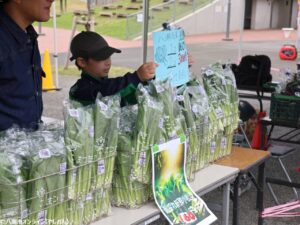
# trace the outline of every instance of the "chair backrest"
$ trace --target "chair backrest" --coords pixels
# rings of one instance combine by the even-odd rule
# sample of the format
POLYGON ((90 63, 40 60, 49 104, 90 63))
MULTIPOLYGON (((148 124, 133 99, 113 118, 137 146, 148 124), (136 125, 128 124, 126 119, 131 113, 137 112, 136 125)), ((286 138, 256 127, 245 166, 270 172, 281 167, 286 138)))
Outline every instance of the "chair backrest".
POLYGON ((240 119, 244 122, 248 120, 253 116, 255 115, 256 111, 254 108, 248 101, 240 100, 239 103, 238 108, 240 112, 240 119))

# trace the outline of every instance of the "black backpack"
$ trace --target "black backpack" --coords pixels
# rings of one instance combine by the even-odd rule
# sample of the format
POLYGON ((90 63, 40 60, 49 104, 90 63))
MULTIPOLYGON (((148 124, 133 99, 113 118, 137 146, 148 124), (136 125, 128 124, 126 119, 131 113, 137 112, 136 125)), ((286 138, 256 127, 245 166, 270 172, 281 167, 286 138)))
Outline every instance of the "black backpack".
POLYGON ((269 82, 272 80, 272 75, 270 74, 271 66, 271 61, 269 57, 265 55, 248 55, 243 57, 242 58, 240 64, 232 68, 233 71, 235 75, 237 85, 253 86, 257 86, 261 87, 264 83, 269 82))

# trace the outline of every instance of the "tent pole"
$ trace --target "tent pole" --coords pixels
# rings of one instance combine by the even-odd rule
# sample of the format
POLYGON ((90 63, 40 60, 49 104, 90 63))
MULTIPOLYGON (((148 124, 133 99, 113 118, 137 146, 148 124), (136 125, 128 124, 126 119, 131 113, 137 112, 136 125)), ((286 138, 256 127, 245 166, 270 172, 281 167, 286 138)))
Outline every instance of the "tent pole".
POLYGON ((300 32, 300 0, 298 0, 298 7, 297 22, 297 32, 296 43, 296 47, 298 50, 299 52, 300 44, 299 46, 300 32))
POLYGON ((147 60, 147 50, 148 32, 148 28, 149 10, 149 0, 144 0, 143 3, 143 46, 142 50, 143 56, 142 60, 143 59, 142 63, 145 63, 147 60))
POLYGON ((52 8, 53 10, 53 29, 54 33, 53 31, 54 39, 54 53, 53 58, 54 56, 55 70, 55 84, 57 89, 59 87, 58 72, 58 58, 57 47, 57 43, 56 26, 56 4, 54 0, 52 8))

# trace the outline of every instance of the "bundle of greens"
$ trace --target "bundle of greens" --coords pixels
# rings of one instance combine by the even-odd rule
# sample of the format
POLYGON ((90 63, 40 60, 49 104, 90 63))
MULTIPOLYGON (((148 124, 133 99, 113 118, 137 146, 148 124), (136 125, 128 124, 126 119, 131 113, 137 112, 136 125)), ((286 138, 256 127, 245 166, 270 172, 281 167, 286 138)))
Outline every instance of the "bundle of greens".
POLYGON ((1 146, 0 153, 0 192, 1 196, 0 207, 0 219, 15 219, 26 218, 27 216, 26 191, 26 184, 24 184, 25 179, 22 173, 23 158, 18 154, 16 154, 12 151, 16 150, 16 152, 20 151, 20 148, 16 148, 18 145, 11 145, 1 146))
POLYGON ((139 183, 138 181, 134 181, 136 178, 133 173, 132 166, 134 150, 133 149, 133 132, 135 129, 137 119, 138 109, 137 104, 132 106, 126 106, 121 109, 120 124, 118 143, 116 163, 116 170, 115 170, 112 188, 112 201, 114 205, 119 206, 124 206, 129 208, 133 208, 138 206, 148 201, 150 197, 151 193, 151 185, 139 183))
POLYGON ((231 110, 231 119, 230 123, 231 131, 232 132, 237 128, 238 124, 239 116, 238 103, 239 101, 237 89, 235 77, 233 72, 230 67, 231 66, 226 66, 224 69, 223 73, 226 80, 227 94, 229 97, 230 104, 231 110))
POLYGON ((93 170, 93 177, 95 177, 95 189, 109 187, 111 186, 114 166, 116 152, 117 148, 118 140, 118 133, 120 117, 120 96, 111 96, 103 98, 98 96, 95 103, 94 112, 95 124, 94 147, 94 161, 96 161, 93 170))
POLYGON ((120 176, 116 176, 115 178, 114 176, 113 186, 113 190, 112 188, 113 194, 112 203, 116 206, 124 206, 128 208, 135 208, 148 201, 152 195, 152 190, 151 185, 144 184, 136 181, 131 182, 126 181, 120 176))
POLYGON ((83 204, 82 200, 71 200, 66 203, 67 205, 67 218, 68 224, 72 224, 76 225, 78 224, 82 224, 83 216, 83 204))
POLYGON ((181 135, 184 133, 183 126, 182 128, 180 116, 176 117, 175 113, 181 111, 176 108, 179 105, 176 105, 176 92, 172 87, 169 81, 169 80, 164 81, 160 81, 154 80, 149 83, 149 92, 158 102, 162 103, 163 107, 163 117, 160 121, 160 123, 161 133, 159 142, 165 142, 171 139, 181 135))
POLYGON ((116 167, 115 176, 120 176, 124 183, 125 187, 127 187, 127 183, 135 179, 134 175, 132 173, 132 168, 133 154, 134 150, 132 140, 133 142, 133 132, 135 128, 138 111, 137 105, 132 106, 126 106, 121 109, 120 124, 118 144, 117 148, 116 167))
POLYGON ((32 142, 32 146, 30 150, 30 158, 28 158, 30 164, 29 183, 28 181, 27 199, 29 199, 28 206, 30 214, 29 219, 33 222, 39 220, 39 214, 43 212, 46 207, 55 206, 47 209, 47 219, 54 220, 65 218, 66 211, 64 202, 67 198, 66 181, 65 177, 67 166, 66 152, 61 138, 57 140, 46 132, 46 137, 43 137, 43 131, 38 134, 34 134, 28 135, 32 142), (42 140, 46 138, 49 142, 42 140))
POLYGON ((139 85, 137 89, 138 111, 137 118, 133 135, 132 146, 133 154, 132 169, 131 173, 133 180, 135 180, 147 184, 151 183, 151 173, 152 169, 151 164, 151 147, 159 141, 159 135, 160 131, 159 126, 160 119, 162 115, 162 105, 154 98, 150 96, 148 91, 143 85, 139 85))
POLYGON ((227 154, 231 150, 224 147, 229 145, 226 144, 230 142, 231 135, 227 136, 231 128, 226 128, 236 126, 238 119, 236 115, 237 109, 237 105, 238 97, 235 82, 234 76, 231 70, 227 67, 223 69, 222 65, 218 63, 212 65, 203 72, 203 78, 205 86, 207 92, 212 106, 215 112, 218 121, 223 125, 219 127, 219 132, 216 137, 216 141, 214 151, 214 155, 211 160, 214 160, 227 154), (227 143, 224 143, 224 138, 222 142, 222 135, 226 137, 227 143))
POLYGON ((96 191, 94 194, 94 204, 95 218, 101 218, 101 217, 110 215, 111 211, 111 205, 110 201, 111 193, 111 189, 109 188, 105 189, 101 189, 100 191, 96 191))
POLYGON ((186 89, 186 86, 182 86, 181 88, 177 89, 177 94, 176 99, 179 104, 182 113, 185 119, 185 124, 186 122, 187 128, 185 129, 185 133, 187 137, 187 149, 186 168, 185 168, 187 177, 190 181, 192 178, 193 173, 197 170, 197 157, 200 153, 201 148, 200 144, 202 140, 198 139, 196 127, 196 123, 195 122, 189 95, 186 89))
POLYGON ((83 198, 89 192, 91 188, 92 172, 92 163, 94 156, 93 145, 94 147, 94 131, 93 110, 92 106, 83 107, 77 102, 71 101, 65 105, 65 136, 64 136, 67 154, 67 162, 68 168, 67 181, 69 189, 68 192, 68 196, 70 199, 83 198))
MULTIPOLYGON (((40 223, 41 225, 43 221, 42 221, 40 216, 42 213, 46 213, 45 218, 48 224, 66 224, 69 222, 67 209, 68 203, 69 202, 63 202, 56 205, 47 207, 45 210, 40 211, 38 217, 41 223, 40 223)), ((29 221, 32 222, 34 221, 29 221)))
POLYGON ((85 199, 83 199, 83 210, 82 219, 81 223, 86 225, 95 220, 94 204, 94 197, 92 192, 86 194, 85 199))
POLYGON ((186 92, 188 93, 190 100, 192 114, 195 122, 196 131, 198 144, 197 148, 199 148, 198 152, 196 156, 196 162, 195 170, 198 170, 204 167, 209 161, 210 152, 208 146, 210 142, 214 136, 215 132, 214 130, 215 126, 213 122, 214 114, 210 109, 209 105, 209 101, 205 91, 202 85, 198 81, 194 80, 187 84, 186 92))
POLYGON ((237 89, 235 77, 232 70, 231 70, 230 66, 226 66, 224 69, 224 75, 226 80, 226 84, 229 98, 230 100, 231 112, 230 121, 230 125, 226 127, 225 126, 224 132, 223 143, 221 144, 225 145, 224 150, 224 155, 227 155, 231 153, 232 141, 234 132, 238 126, 239 116, 238 103, 239 101, 237 89))

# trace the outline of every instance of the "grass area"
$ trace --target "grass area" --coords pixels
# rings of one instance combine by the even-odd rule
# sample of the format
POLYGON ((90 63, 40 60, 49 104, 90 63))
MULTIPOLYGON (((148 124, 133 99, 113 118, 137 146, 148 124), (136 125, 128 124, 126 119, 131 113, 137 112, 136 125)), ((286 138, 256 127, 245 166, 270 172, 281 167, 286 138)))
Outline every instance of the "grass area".
MULTIPOLYGON (((69 64, 68 69, 64 69, 64 66, 59 66, 58 70, 58 74, 67 75, 77 76, 79 77, 81 73, 75 65, 70 65, 69 64)), ((132 72, 135 70, 131 68, 121 67, 115 67, 113 66, 110 71, 109 77, 113 78, 114 77, 121 76, 127 73, 128 72, 132 72)), ((52 71, 54 71, 54 68, 52 68, 52 71)))
MULTIPOLYGON (((142 31, 142 23, 137 21, 137 13, 142 13, 142 9, 138 10, 126 10, 126 6, 131 6, 142 7, 142 1, 134 3, 129 0, 120 0, 110 5, 119 6, 123 6, 112 10, 104 10, 102 6, 95 6, 91 8, 95 11, 94 17, 96 22, 95 31, 103 35, 114 37, 120 39, 127 39, 134 38, 140 35, 142 31), (129 15, 128 18, 117 18, 116 16, 110 17, 101 17, 100 13, 121 14, 129 15)), ((166 5, 162 6, 162 0, 150 0, 150 7, 161 8, 161 10, 149 10, 149 31, 159 28, 163 22, 171 22, 189 14, 194 10, 203 6, 212 1, 210 0, 194 0, 194 4, 180 4, 177 0, 175 4, 171 2, 166 5)), ((67 12, 63 13, 57 17, 57 27, 59 28, 72 29, 73 13, 76 10, 87 10, 87 4, 79 0, 68 0, 67 12)), ((56 3, 56 10, 59 15, 60 12, 60 5, 58 0, 56 3)), ((52 27, 52 20, 42 25, 52 27)), ((83 30, 85 29, 83 25, 78 25, 76 30, 83 30)))

